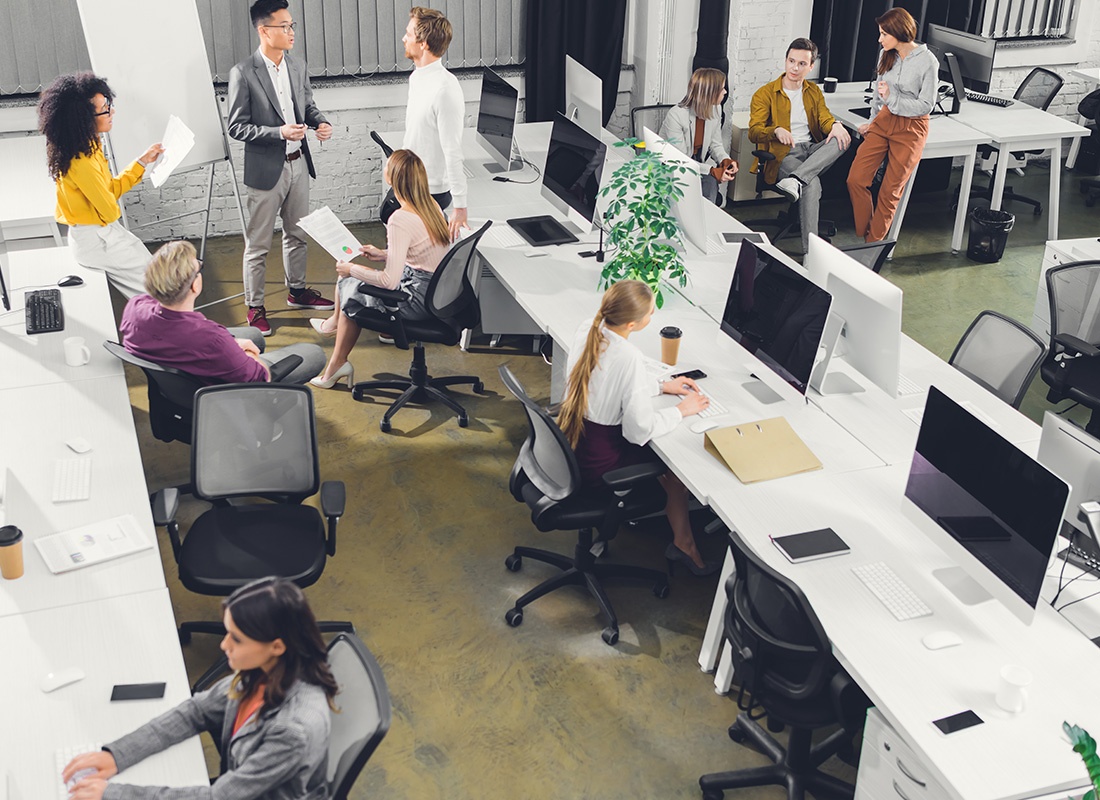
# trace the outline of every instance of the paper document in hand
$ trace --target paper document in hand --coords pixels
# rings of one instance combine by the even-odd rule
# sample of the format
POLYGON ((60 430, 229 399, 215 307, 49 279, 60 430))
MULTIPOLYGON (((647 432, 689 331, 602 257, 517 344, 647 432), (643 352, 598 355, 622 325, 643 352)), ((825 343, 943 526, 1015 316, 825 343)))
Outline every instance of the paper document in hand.
POLYGON ((196 140, 193 133, 176 115, 171 115, 161 142, 164 152, 150 170, 150 177, 154 187, 160 187, 183 161, 194 146, 196 140))
POLYGON ((299 220, 300 227, 332 256, 339 261, 349 261, 360 254, 360 243, 350 231, 336 216, 328 206, 323 206, 299 220))

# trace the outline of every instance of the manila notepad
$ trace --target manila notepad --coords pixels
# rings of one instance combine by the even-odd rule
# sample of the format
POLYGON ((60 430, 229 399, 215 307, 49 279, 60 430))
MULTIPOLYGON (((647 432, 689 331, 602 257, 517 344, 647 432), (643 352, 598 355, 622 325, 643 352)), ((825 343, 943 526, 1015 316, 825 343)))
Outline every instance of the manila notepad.
POLYGON ((780 417, 711 430, 705 433, 704 448, 729 468, 741 482, 747 484, 823 468, 822 464, 797 435, 784 418, 780 417))

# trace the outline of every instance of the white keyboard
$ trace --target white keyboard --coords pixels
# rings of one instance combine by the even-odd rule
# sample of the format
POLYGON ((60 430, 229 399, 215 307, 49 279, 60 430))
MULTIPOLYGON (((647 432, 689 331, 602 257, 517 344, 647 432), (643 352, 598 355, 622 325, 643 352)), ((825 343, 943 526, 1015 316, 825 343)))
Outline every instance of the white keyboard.
POLYGON ((518 232, 506 224, 494 224, 484 235, 481 241, 488 246, 504 248, 521 247, 529 246, 527 241, 523 239, 518 232))
POLYGON ((902 621, 928 616, 934 612, 909 589, 885 562, 874 562, 853 567, 852 571, 861 582, 875 595, 897 620, 902 621))
POLYGON ((56 460, 55 465, 52 499, 53 503, 87 500, 90 496, 92 464, 92 458, 69 458, 56 460))
POLYGON ((702 418, 707 418, 717 416, 728 413, 728 409, 725 407, 712 396, 701 389, 701 393, 710 399, 710 404, 705 408, 696 415, 702 418))
POLYGON ((468 179, 472 179, 474 176, 473 172, 464 162, 463 169, 465 175, 468 179))
MULTIPOLYGON (((100 750, 103 745, 97 744, 79 744, 60 748, 55 753, 56 773, 58 780, 58 800, 68 800, 69 794, 68 786, 60 779, 64 769, 72 759, 79 755, 100 750)), ((74 775, 74 779, 85 777, 79 772, 74 775)))
POLYGON ((898 378, 898 396, 918 394, 926 391, 926 387, 922 386, 905 375, 899 373, 898 378))

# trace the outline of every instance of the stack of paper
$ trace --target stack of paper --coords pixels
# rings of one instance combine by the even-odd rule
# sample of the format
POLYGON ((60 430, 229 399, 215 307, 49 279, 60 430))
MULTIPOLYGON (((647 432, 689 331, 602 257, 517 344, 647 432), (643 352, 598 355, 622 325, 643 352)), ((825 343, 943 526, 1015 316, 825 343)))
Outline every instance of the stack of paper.
POLYGON ((300 227, 334 258, 339 261, 349 261, 360 254, 360 243, 356 238, 328 206, 323 206, 299 220, 300 227))
POLYGON ((193 133, 176 115, 171 115, 161 142, 164 152, 149 170, 151 180, 154 186, 159 188, 183 161, 194 146, 196 140, 193 133))

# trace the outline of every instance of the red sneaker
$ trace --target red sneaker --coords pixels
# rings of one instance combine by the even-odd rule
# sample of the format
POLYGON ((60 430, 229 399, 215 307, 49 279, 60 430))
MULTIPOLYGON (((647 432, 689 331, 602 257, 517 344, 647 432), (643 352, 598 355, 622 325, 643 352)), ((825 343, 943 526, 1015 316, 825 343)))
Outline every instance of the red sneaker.
POLYGON ((292 308, 297 308, 321 311, 333 310, 335 306, 333 301, 322 297, 320 293, 309 287, 298 290, 289 289, 287 300, 287 305, 292 308))
POLYGON ((249 307, 247 314, 247 320, 249 325, 258 329, 264 337, 271 336, 272 330, 266 318, 266 310, 263 305, 258 307, 249 307))

